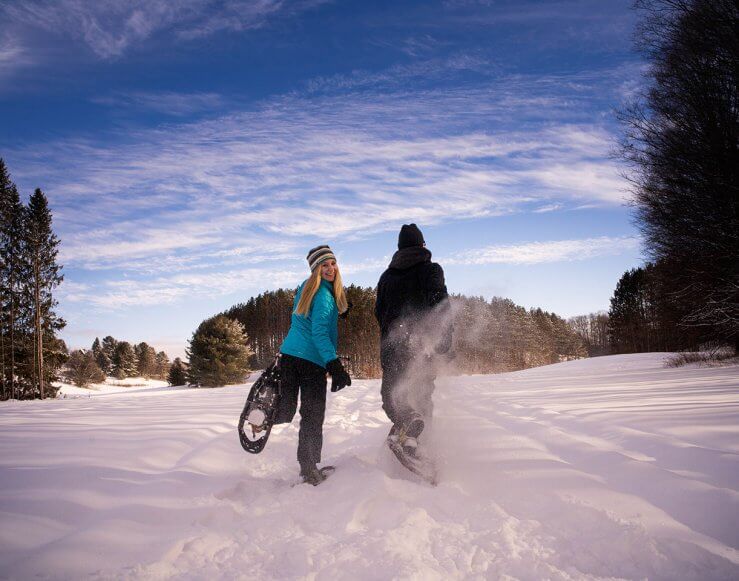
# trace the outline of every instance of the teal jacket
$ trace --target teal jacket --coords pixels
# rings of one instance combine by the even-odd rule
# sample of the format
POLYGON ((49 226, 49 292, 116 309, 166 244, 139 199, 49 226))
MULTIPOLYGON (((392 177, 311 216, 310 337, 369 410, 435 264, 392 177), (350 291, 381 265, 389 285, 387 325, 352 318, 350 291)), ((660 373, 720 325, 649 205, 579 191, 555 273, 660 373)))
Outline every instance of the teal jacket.
POLYGON ((333 293, 333 284, 323 279, 312 302, 308 316, 299 315, 295 312, 306 281, 301 284, 295 296, 290 329, 280 349, 282 353, 305 359, 324 367, 329 362, 337 358, 338 324, 338 311, 333 293))

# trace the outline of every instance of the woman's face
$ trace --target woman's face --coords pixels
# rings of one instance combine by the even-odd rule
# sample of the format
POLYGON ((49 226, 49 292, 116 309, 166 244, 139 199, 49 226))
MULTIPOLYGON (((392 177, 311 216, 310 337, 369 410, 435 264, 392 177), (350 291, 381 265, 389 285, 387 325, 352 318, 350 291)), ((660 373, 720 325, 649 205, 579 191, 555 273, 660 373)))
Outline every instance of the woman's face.
POLYGON ((334 259, 330 259, 323 262, 320 266, 322 279, 333 283, 336 275, 336 262, 334 259))

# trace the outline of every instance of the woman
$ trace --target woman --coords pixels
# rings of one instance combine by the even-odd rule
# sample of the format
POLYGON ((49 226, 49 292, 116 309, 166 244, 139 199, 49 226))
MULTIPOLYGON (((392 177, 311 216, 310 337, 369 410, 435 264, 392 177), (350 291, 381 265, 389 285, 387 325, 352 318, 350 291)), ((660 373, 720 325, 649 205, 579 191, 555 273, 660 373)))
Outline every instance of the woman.
POLYGON ((348 306, 335 256, 327 244, 310 250, 307 257, 311 273, 310 277, 299 286, 295 297, 290 329, 281 347, 282 396, 275 423, 290 423, 294 417, 300 392, 300 413, 301 417, 297 455, 303 481, 317 486, 327 475, 317 468, 317 464, 321 461, 322 429, 325 413, 327 380, 326 371, 333 377, 331 391, 337 391, 351 384, 351 379, 337 356, 338 315, 347 311, 348 306))

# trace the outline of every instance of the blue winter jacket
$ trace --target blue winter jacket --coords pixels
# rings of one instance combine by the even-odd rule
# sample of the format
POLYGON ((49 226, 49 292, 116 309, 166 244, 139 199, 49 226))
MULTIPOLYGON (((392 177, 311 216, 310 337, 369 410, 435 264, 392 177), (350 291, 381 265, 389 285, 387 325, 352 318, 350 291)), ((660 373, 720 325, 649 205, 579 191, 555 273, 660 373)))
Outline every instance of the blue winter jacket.
POLYGON ((290 329, 280 349, 282 353, 305 359, 324 367, 329 362, 337 358, 338 324, 338 311, 332 289, 332 283, 322 280, 312 302, 308 316, 299 315, 295 312, 306 281, 301 284, 295 296, 290 329))

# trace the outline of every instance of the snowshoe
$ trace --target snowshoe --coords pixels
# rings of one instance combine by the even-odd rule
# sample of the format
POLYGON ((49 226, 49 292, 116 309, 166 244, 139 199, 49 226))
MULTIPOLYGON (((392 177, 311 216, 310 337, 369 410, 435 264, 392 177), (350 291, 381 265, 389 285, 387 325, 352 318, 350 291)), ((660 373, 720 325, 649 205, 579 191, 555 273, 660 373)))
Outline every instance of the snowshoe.
POLYGON ((239 420, 238 429, 240 442, 245 451, 256 454, 262 451, 268 440, 277 412, 281 395, 280 372, 280 354, 275 360, 261 375, 252 386, 239 420))
POLYGON ((400 463, 407 469, 417 475, 425 481, 434 486, 438 483, 438 477, 436 467, 432 460, 419 451, 417 437, 423 429, 423 422, 419 417, 420 427, 415 418, 405 427, 393 426, 386 440, 389 447, 400 463))

